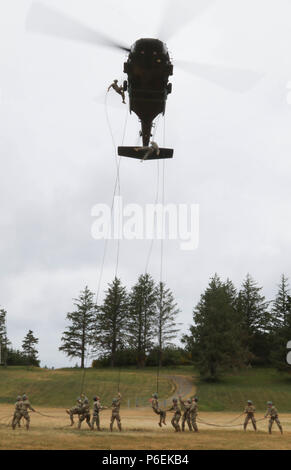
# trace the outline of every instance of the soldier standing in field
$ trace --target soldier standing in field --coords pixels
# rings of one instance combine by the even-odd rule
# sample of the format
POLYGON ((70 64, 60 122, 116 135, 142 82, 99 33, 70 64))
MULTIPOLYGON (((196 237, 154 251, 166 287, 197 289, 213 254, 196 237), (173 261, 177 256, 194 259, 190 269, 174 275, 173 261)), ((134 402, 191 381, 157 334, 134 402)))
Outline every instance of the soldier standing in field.
POLYGON ((18 396, 15 405, 15 409, 13 418, 12 423, 12 428, 14 431, 17 424, 20 428, 20 421, 22 417, 22 400, 21 396, 18 396))
POLYGON ((100 424, 100 419, 99 414, 101 410, 107 409, 107 407, 102 406, 100 400, 101 399, 97 396, 96 395, 93 399, 94 404, 93 405, 93 415, 91 425, 91 429, 94 430, 94 424, 96 424, 97 430, 100 431, 101 431, 100 424))
POLYGON ((196 420, 197 419, 198 411, 198 397, 194 397, 192 400, 191 405, 189 411, 189 415, 192 428, 195 432, 198 432, 198 428, 196 420))
POLYGON ((266 419, 269 415, 270 417, 268 429, 270 435, 272 432, 272 428, 274 421, 275 421, 281 433, 282 434, 283 434, 283 430, 280 422, 278 416, 278 412, 277 410, 271 401, 267 402, 268 407, 265 416, 266 419))
POLYGON ((166 424, 165 420, 166 418, 166 411, 161 410, 159 406, 158 400, 158 396, 156 393, 152 395, 152 399, 151 402, 154 413, 160 416, 160 420, 158 424, 161 428, 163 423, 165 426, 166 424))
POLYGON ((81 429, 81 425, 84 420, 86 420, 87 423, 90 429, 91 429, 91 422, 90 407, 89 402, 87 398, 85 398, 80 410, 79 416, 78 429, 81 429))
POLYGON ((248 400, 247 405, 245 408, 244 412, 246 415, 246 417, 244 423, 244 430, 245 432, 249 421, 250 420, 251 420, 254 430, 257 431, 256 425, 256 421, 254 415, 255 411, 256 411, 251 400, 248 400))
POLYGON ((183 401, 181 396, 179 396, 179 399, 181 407, 183 411, 182 422, 182 430, 184 433, 185 429, 185 423, 187 420, 187 424, 190 432, 192 429, 190 418, 190 408, 192 404, 192 400, 187 400, 187 402, 183 401))
POLYGON ((175 430, 175 432, 181 432, 181 429, 179 423, 181 416, 181 412, 180 408, 178 404, 178 400, 175 398, 174 397, 172 407, 167 410, 167 411, 171 412, 172 410, 174 413, 174 415, 171 421, 171 423, 175 430))
POLYGON ((117 422, 117 423, 119 431, 122 431, 120 415, 121 395, 121 393, 118 393, 118 398, 114 398, 112 402, 112 413, 110 425, 110 431, 113 431, 113 426, 115 419, 117 422))
POLYGON ((71 427, 72 426, 74 425, 74 421, 73 417, 75 414, 78 415, 80 414, 82 407, 82 403, 81 398, 78 398, 76 402, 77 403, 76 406, 75 406, 70 409, 66 410, 66 413, 69 414, 70 419, 71 423, 71 427))
POLYGON ((23 417, 25 419, 26 423, 26 429, 29 430, 30 422, 29 410, 30 410, 34 412, 36 411, 32 408, 28 398, 27 395, 24 394, 22 397, 21 408, 21 416, 20 420, 23 417))

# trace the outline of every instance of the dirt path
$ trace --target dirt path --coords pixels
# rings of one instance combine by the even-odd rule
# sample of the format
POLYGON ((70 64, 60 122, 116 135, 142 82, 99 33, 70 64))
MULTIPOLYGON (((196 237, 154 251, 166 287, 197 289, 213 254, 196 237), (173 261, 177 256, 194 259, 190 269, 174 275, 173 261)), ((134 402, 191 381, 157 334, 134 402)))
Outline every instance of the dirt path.
POLYGON ((196 394, 196 388, 194 384, 194 376, 190 377, 188 376, 176 375, 174 376, 169 376, 167 377, 171 382, 173 386, 172 396, 167 399, 167 401, 172 401, 172 399, 176 397, 176 398, 180 395, 184 398, 189 398, 196 394))

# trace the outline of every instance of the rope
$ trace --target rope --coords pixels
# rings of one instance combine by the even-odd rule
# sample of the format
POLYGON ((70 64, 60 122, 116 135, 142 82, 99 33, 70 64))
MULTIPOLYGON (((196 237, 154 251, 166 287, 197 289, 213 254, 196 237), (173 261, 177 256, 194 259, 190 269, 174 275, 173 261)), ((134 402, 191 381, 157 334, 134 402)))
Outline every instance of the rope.
MULTIPOLYGON (((162 284, 163 282, 163 278, 164 256, 164 224, 165 222, 164 217, 165 195, 165 160, 163 160, 162 175, 162 227, 161 242, 160 265, 160 289, 164 288, 162 284)), ((158 358, 157 381, 157 391, 158 393, 159 386, 160 368, 162 349, 160 340, 160 336, 158 339, 159 343, 158 358)), ((163 138, 163 146, 165 146, 165 119, 164 117, 163 138)), ((163 289, 161 292, 161 303, 160 308, 162 308, 163 296, 163 289)))
MULTIPOLYGON (((197 421, 202 424, 214 427, 220 427, 224 428, 231 427, 239 427, 243 426, 244 423, 236 424, 237 425, 225 424, 217 424, 209 423, 203 420, 200 419, 202 418, 197 418, 197 421)), ((265 420, 265 418, 262 418, 255 421, 257 422, 255 423, 265 420)))
MULTIPOLYGON (((111 137, 114 150, 116 166, 116 176, 112 199, 111 206, 111 221, 112 217, 115 197, 117 192, 119 197, 121 195, 120 172, 121 161, 121 157, 118 157, 116 149, 117 148, 111 124, 108 111, 108 106, 107 102, 108 94, 107 92, 105 95, 105 111, 109 132, 111 137)), ((96 298, 96 305, 98 305, 104 269, 106 256, 108 247, 108 234, 107 232, 103 253, 97 291, 96 298)), ((81 383, 81 393, 83 393, 85 380, 86 372, 88 361, 90 354, 90 348, 89 346, 85 361, 85 369, 84 367, 81 383)), ((118 272, 120 252, 120 240, 118 237, 117 246, 117 254, 115 270, 115 278, 117 278, 118 272)), ((127 107, 125 122, 123 130, 122 145, 123 145, 125 139, 128 120, 129 113, 127 107)), ((119 226, 118 229, 119 232, 119 226)))

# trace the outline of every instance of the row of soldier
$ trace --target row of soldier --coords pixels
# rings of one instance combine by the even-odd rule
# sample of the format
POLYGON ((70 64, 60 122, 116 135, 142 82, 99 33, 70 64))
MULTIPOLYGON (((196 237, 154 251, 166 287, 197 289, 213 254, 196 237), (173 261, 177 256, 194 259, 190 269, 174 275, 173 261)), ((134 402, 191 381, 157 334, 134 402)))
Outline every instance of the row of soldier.
MULTIPOLYGON (((198 410, 198 397, 186 400, 179 396, 179 400, 174 398, 172 402, 172 406, 166 410, 160 408, 158 400, 158 396, 155 392, 152 397, 151 402, 154 413, 160 416, 158 426, 166 425, 166 416, 167 412, 174 412, 171 422, 175 432, 184 432, 186 422, 190 431, 198 432, 197 422, 198 410), (182 417, 182 422, 180 428, 180 421, 182 417)), ((108 407, 102 406, 99 396, 93 397, 93 411, 91 420, 90 406, 88 398, 82 393, 79 399, 78 397, 76 406, 66 411, 70 418, 71 425, 74 425, 74 415, 78 415, 78 429, 80 429, 84 420, 92 431, 95 425, 97 430, 101 432, 100 421, 100 412, 108 407)), ((27 431, 29 429, 30 421, 29 411, 35 412, 30 403, 26 394, 22 396, 18 396, 15 405, 15 410, 12 422, 12 428, 20 427, 21 418, 25 419, 27 431)), ((110 425, 110 431, 112 431, 115 420, 119 431, 122 431, 120 414, 121 398, 121 394, 118 392, 118 397, 113 399, 111 407, 112 411, 110 425)), ((264 418, 270 417, 268 428, 270 435, 275 421, 282 435, 283 431, 278 415, 278 411, 270 400, 267 404, 268 408, 264 418)), ((248 400, 247 405, 242 413, 246 415, 243 426, 245 431, 250 420, 255 431, 257 431, 255 416, 256 410, 251 400, 248 400)))
MULTIPOLYGON (((77 405, 66 411, 70 417, 71 425, 75 424, 74 423, 74 415, 78 415, 78 429, 80 429, 83 421, 85 420, 90 429, 94 431, 94 425, 96 425, 97 430, 101 432, 100 423, 100 411, 108 408, 101 405, 100 397, 96 396, 93 399, 93 408, 92 419, 91 421, 90 407, 88 398, 83 394, 81 394, 81 397, 77 399, 77 405)), ((121 395, 122 394, 118 393, 118 398, 114 398, 112 401, 112 411, 110 425, 110 431, 113 431, 113 425, 116 420, 119 431, 122 431, 120 415, 121 395)))

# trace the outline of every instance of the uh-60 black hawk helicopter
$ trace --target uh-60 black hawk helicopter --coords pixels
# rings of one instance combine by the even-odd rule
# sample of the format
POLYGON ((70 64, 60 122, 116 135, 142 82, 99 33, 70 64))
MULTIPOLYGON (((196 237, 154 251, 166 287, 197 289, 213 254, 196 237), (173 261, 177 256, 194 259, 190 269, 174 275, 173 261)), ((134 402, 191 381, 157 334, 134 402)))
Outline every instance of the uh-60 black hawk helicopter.
MULTIPOLYGON (((144 147, 118 147, 118 155, 134 158, 152 160, 172 158, 174 151, 170 149, 160 148, 153 141, 150 148, 151 133, 154 121, 158 115, 165 114, 167 97, 172 91, 172 85, 168 80, 173 74, 173 65, 166 45, 162 40, 150 38, 139 39, 129 48, 96 31, 89 28, 78 21, 53 8, 35 2, 28 13, 27 26, 28 31, 79 41, 117 48, 128 53, 128 58, 124 65, 124 72, 128 77, 121 88, 122 93, 128 92, 130 112, 134 112, 139 117, 141 124, 141 135, 144 147)), ((181 62, 177 64, 189 72, 207 79, 221 86, 237 91, 246 91, 258 80, 259 76, 256 72, 213 65, 181 62)), ((168 8, 165 13, 161 30, 161 37, 170 36, 194 16, 199 14, 215 0, 180 0, 175 5, 175 0, 168 0, 168 8), (178 6, 180 15, 174 14, 178 6)))

